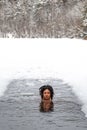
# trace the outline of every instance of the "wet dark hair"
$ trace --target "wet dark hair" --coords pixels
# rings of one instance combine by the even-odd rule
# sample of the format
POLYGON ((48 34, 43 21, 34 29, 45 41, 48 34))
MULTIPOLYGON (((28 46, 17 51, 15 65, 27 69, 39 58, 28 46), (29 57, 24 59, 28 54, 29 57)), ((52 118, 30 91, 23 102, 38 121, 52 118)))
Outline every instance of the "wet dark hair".
POLYGON ((43 94, 44 90, 48 89, 50 91, 51 95, 51 99, 53 99, 54 91, 52 87, 53 86, 47 85, 45 85, 39 88, 39 92, 41 96, 42 100, 43 98, 43 94))
POLYGON ((40 104, 40 110, 39 108, 40 112, 49 112, 54 111, 54 103, 52 102, 50 102, 50 105, 47 111, 44 107, 44 103, 42 101, 40 104))

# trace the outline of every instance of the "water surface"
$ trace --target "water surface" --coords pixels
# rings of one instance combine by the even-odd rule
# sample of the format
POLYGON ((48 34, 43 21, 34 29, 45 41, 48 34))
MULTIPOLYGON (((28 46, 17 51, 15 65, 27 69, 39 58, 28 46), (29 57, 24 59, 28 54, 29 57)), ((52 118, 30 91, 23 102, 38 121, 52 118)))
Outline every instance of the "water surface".
POLYGON ((49 78, 50 79, 22 79, 12 80, 12 82, 10 82, 6 91, 3 97, 0 98, 0 130, 44 130, 48 129, 53 130, 58 130, 62 129, 66 130, 69 129, 82 130, 87 129, 87 120, 84 113, 81 110, 81 103, 79 100, 72 91, 71 87, 67 84, 66 84, 61 80, 57 79, 53 79, 49 78), (54 111, 50 112, 40 112, 39 108, 40 104, 39 87, 40 87, 45 84, 49 84, 53 86, 55 94, 54 97, 53 101, 54 103, 54 111))

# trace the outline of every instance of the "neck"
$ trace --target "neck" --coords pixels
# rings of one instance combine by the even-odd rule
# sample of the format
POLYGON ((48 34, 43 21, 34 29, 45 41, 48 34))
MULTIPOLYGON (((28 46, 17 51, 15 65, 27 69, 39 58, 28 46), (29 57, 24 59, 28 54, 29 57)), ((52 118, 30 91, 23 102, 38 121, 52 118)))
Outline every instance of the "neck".
POLYGON ((47 100, 46 99, 42 99, 42 102, 52 102, 52 99, 51 98, 47 100))

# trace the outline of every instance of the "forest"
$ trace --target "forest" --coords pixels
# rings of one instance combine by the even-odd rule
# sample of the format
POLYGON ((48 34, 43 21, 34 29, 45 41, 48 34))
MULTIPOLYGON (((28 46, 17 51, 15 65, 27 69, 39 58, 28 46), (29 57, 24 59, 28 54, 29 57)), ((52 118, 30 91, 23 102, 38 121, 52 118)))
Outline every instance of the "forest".
POLYGON ((3 38, 7 38, 11 37, 18 38, 67 38, 72 38, 87 39, 87 0, 0 0, 0 37, 3 38))

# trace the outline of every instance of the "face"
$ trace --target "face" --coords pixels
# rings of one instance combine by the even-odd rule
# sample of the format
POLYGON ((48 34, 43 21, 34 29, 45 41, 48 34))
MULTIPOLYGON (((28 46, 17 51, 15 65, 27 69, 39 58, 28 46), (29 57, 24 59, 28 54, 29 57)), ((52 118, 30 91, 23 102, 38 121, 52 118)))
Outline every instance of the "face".
POLYGON ((44 89, 43 95, 43 99, 46 100, 50 100, 51 98, 51 94, 49 90, 47 88, 45 91, 44 89))

